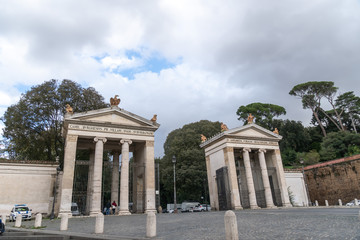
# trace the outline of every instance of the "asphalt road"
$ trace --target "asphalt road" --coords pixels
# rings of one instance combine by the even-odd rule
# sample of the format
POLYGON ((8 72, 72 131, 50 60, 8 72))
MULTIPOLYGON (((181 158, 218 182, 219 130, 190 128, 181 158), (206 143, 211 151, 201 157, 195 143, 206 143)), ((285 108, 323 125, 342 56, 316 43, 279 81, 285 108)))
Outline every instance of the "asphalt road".
MULTIPOLYGON (((234 211, 237 218, 239 235, 239 239, 360 239, 360 217, 359 213, 360 207, 326 208, 320 208, 312 207, 310 208, 291 208, 287 209, 283 208, 273 209, 248 210, 234 211)), ((170 214, 157 214, 157 233, 158 239, 180 240, 197 239, 202 240, 207 239, 212 240, 221 239, 225 239, 224 216, 225 212, 214 211, 212 212, 188 213, 170 214)), ((146 231, 146 215, 142 214, 135 214, 128 216, 105 216, 105 228, 104 236, 108 236, 128 238, 144 238, 146 231)), ((77 217, 69 219, 69 232, 89 234, 93 235, 95 222, 95 218, 86 217, 82 218, 77 217)), ((53 220, 45 219, 43 221, 44 230, 59 230, 60 223, 60 219, 53 220)), ((34 220, 23 222, 23 226, 29 228, 34 225, 34 220)), ((7 226, 12 226, 14 223, 7 223, 7 226)))

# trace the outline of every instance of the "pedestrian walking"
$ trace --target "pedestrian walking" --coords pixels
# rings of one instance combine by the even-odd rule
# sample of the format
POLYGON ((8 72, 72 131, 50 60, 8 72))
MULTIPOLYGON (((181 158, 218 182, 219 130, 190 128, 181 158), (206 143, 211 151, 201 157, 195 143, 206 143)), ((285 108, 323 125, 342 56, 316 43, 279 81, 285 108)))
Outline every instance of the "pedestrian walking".
POLYGON ((115 201, 113 201, 112 204, 111 208, 112 206, 112 212, 114 216, 115 214, 115 213, 117 205, 115 201))

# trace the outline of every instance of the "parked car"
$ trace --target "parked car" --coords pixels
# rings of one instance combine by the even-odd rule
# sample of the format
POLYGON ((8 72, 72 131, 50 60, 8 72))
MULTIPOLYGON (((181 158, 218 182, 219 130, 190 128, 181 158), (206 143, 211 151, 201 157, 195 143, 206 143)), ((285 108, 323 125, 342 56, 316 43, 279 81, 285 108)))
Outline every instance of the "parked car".
POLYGON ((200 205, 195 206, 193 210, 194 212, 198 212, 209 211, 211 210, 211 206, 210 205, 202 204, 198 204, 200 205))
POLYGON ((192 212, 195 207, 196 206, 201 204, 198 202, 183 202, 181 208, 181 212, 192 212))
POLYGON ((78 207, 77 203, 72 202, 71 207, 72 216, 80 216, 79 208, 78 207))
POLYGON ((12 209, 9 217, 9 221, 15 221, 17 216, 20 215, 21 215, 23 220, 31 220, 32 216, 32 209, 29 209, 27 205, 25 204, 16 204, 12 209))
MULTIPOLYGON (((346 206, 354 206, 355 204, 355 200, 353 200, 347 203, 346 202, 346 206)), ((357 200, 357 201, 358 204, 356 205, 360 206, 360 200, 357 200)))

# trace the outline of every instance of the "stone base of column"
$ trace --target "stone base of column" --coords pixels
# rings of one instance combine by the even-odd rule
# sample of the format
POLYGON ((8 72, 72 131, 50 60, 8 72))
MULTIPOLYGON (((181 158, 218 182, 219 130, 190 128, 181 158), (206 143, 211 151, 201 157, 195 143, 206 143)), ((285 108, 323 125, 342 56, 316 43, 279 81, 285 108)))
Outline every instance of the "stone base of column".
POLYGON ((252 205, 251 207, 250 205, 250 209, 262 209, 260 207, 256 205, 252 205))
POLYGON ((286 203, 288 204, 284 204, 283 207, 294 207, 290 204, 292 203, 286 203))
POLYGON ((95 217, 99 214, 103 214, 99 211, 95 211, 97 212, 90 212, 89 215, 91 217, 95 217))
POLYGON ((131 215, 131 213, 127 210, 120 210, 118 213, 119 217, 121 215, 131 215))
POLYGON ((266 208, 270 209, 274 209, 278 207, 274 205, 268 205, 270 206, 266 206, 266 208))
POLYGON ((243 207, 239 206, 235 206, 235 209, 233 210, 243 210, 243 207))
POLYGON ((61 211, 63 212, 59 212, 58 216, 60 219, 62 214, 67 214, 68 216, 68 218, 72 218, 72 215, 71 211, 61 211))
POLYGON ((155 213, 156 215, 157 211, 154 209, 148 209, 150 210, 145 210, 146 215, 147 214, 151 212, 155 213))

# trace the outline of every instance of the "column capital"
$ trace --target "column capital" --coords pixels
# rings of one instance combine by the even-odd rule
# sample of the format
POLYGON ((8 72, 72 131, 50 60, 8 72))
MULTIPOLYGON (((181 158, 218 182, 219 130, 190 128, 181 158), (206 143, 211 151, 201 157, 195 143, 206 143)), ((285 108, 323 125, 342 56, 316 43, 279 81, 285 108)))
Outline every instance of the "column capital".
POLYGON ((68 134, 66 140, 70 142, 77 142, 78 138, 78 136, 76 135, 72 135, 68 134))
POLYGON ((121 139, 120 142, 121 144, 128 143, 129 145, 133 143, 132 142, 130 139, 121 139))
POLYGON ((243 148, 242 151, 245 152, 251 152, 251 149, 249 148, 243 148))
POLYGON ((96 137, 95 136, 94 141, 96 144, 99 140, 102 141, 104 142, 102 143, 106 143, 107 141, 107 139, 103 137, 96 137))
POLYGON ((265 149, 262 148, 257 151, 260 153, 266 153, 266 149, 265 149))

